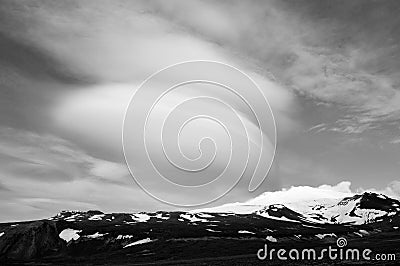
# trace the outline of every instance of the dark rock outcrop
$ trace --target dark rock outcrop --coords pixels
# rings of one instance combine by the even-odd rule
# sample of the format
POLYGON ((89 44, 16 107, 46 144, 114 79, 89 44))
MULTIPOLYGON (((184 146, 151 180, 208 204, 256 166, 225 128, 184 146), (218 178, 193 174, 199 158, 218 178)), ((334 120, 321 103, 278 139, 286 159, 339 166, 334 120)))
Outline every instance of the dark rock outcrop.
POLYGON ((55 223, 51 221, 37 221, 28 224, 24 224, 16 226, 7 231, 0 239, 0 258, 5 259, 15 259, 24 260, 33 259, 59 252, 65 248, 65 242, 59 238, 57 229, 55 223))

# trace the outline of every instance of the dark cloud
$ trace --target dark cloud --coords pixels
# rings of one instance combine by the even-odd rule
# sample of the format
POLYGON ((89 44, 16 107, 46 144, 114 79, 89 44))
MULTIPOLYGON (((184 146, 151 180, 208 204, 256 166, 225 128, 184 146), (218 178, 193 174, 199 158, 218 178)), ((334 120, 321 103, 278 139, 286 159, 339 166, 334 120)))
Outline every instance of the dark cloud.
POLYGON ((0 33, 0 61, 3 68, 10 67, 16 71, 31 79, 36 79, 44 81, 47 80, 64 83, 65 84, 88 84, 88 79, 78 75, 77 73, 73 73, 64 65, 51 56, 48 52, 42 50, 31 43, 24 42, 13 38, 3 33, 0 33))

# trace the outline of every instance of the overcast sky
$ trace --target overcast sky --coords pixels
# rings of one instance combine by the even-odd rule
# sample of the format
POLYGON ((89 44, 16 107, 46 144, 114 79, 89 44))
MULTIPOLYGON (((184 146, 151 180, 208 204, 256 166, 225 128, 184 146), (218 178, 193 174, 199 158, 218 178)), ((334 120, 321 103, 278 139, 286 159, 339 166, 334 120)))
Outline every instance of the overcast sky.
MULTIPOLYGON (((247 191, 249 180, 245 178, 227 195, 213 205, 248 200, 262 193, 300 185, 317 186, 349 181, 354 190, 361 188, 388 189, 395 194, 399 192, 400 149, 400 1, 323 1, 317 0, 297 1, 22 1, 0 0, 0 221, 41 218, 51 216, 63 209, 99 209, 106 212, 169 209, 173 208, 156 200, 142 191, 131 178, 124 160, 121 137, 123 117, 131 96, 143 81, 155 72, 172 64, 190 60, 206 60, 219 61, 238 67, 253 78, 267 97, 275 116, 278 134, 276 157, 267 180, 252 194, 247 191)), ((163 193, 170 193, 156 184, 155 189, 163 193)))

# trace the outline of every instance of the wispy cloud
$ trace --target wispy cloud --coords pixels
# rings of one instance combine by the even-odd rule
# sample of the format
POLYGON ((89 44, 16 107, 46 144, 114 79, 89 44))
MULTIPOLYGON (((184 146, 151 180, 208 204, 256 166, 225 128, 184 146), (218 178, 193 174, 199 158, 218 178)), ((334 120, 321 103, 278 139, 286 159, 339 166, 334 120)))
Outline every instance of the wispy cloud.
POLYGON ((96 158, 89 155, 68 141, 48 134, 42 135, 32 132, 0 127, 0 176, 1 180, 0 187, 1 192, 0 217, 1 221, 34 218, 41 218, 52 215, 62 209, 98 209, 109 210, 118 209, 123 210, 139 208, 138 203, 149 208, 156 205, 138 187, 134 186, 131 178, 125 165, 96 158))
POLYGON ((317 101, 336 104, 351 114, 351 118, 345 116, 341 118, 346 121, 346 125, 335 124, 331 127, 341 127, 337 130, 346 133, 360 133, 399 117, 400 109, 400 96, 398 75, 393 74, 400 69, 395 61, 400 55, 400 50, 397 45, 399 34, 396 34, 400 20, 392 7, 393 2, 381 5, 368 1, 328 5, 323 1, 313 1, 293 3, 286 1, 279 2, 271 1, 248 5, 237 1, 233 4, 189 1, 183 5, 177 3, 166 6, 158 1, 153 2, 154 9, 168 19, 187 29, 192 31, 207 39, 249 58, 265 72, 269 72, 280 82, 300 93, 317 101), (197 10, 212 10, 213 18, 218 18, 220 27, 211 27, 216 22, 212 19, 200 23, 203 13, 197 10))
POLYGON ((95 158, 87 154, 71 143, 58 137, 49 134, 41 135, 28 131, 16 130, 12 128, 7 128, 1 127, 0 132, 1 140, 0 153, 4 160, 2 160, 2 173, 12 176, 14 182, 10 182, 10 185, 15 185, 19 182, 15 178, 26 178, 44 182, 69 182, 77 179, 98 177, 113 181, 121 182, 123 177, 129 176, 125 165, 111 162, 95 158))

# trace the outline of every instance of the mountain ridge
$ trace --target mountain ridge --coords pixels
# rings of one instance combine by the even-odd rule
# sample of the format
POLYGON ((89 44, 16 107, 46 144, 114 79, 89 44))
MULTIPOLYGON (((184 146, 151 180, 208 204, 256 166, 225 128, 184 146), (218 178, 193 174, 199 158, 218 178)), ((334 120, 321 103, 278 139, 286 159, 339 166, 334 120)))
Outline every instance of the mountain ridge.
POLYGON ((73 262, 77 259, 88 262, 94 262, 86 256, 93 257, 96 265, 99 259, 111 256, 119 263, 127 263, 127 259, 133 256, 140 262, 189 256, 194 246, 205 248, 206 255, 216 255, 213 250, 217 247, 233 245, 237 250, 226 251, 228 255, 250 251, 263 243, 268 242, 278 245, 298 243, 308 245, 312 243, 320 245, 333 242, 340 236, 355 240, 374 238, 386 234, 400 234, 400 201, 371 191, 339 199, 326 199, 293 203, 262 205, 241 204, 239 208, 224 212, 217 208, 207 210, 142 212, 124 213, 105 213, 96 210, 82 211, 62 211, 50 218, 35 221, 8 223, 0 224, 0 260, 8 263, 18 261, 28 262, 32 260, 60 264, 73 262), (243 205, 249 213, 243 213, 243 205))

